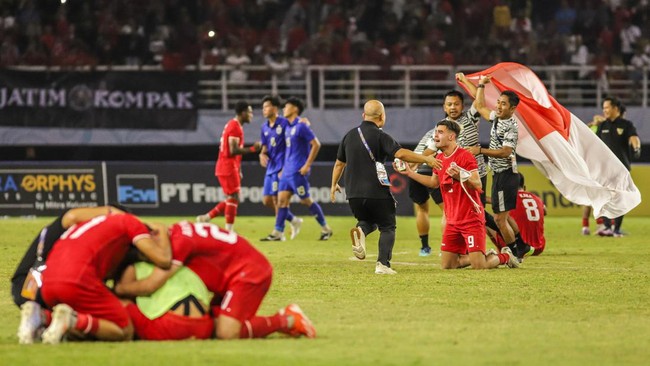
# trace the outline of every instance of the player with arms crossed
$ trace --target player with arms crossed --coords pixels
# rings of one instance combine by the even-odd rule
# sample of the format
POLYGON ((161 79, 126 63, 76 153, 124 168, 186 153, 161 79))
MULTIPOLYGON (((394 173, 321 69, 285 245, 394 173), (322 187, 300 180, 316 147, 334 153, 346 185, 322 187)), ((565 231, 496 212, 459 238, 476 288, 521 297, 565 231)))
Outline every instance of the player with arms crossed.
POLYGON ((460 126, 455 122, 448 120, 442 120, 437 124, 434 136, 435 147, 442 152, 437 155, 437 159, 442 161, 442 168, 434 169, 434 173, 431 177, 413 172, 408 165, 404 171, 397 170, 422 184, 432 188, 440 187, 445 203, 444 207, 446 218, 446 223, 442 239, 441 250, 441 268, 446 269, 462 268, 469 265, 475 269, 490 269, 506 263, 511 269, 519 266, 517 259, 507 247, 503 253, 489 252, 486 256, 485 239, 486 235, 484 209, 480 202, 482 182, 479 176, 476 160, 472 154, 458 146, 456 140, 460 132, 460 126))
POLYGON ((244 132, 242 126, 252 121, 253 113, 251 105, 244 101, 238 101, 235 107, 236 116, 225 125, 220 141, 220 148, 218 158, 215 169, 215 174, 226 196, 226 200, 218 203, 212 210, 205 214, 197 216, 196 222, 208 222, 213 218, 223 214, 225 217, 225 229, 232 231, 237 212, 242 175, 241 168, 242 155, 246 154, 259 153, 261 146, 260 142, 255 142, 252 146, 244 147, 244 132))

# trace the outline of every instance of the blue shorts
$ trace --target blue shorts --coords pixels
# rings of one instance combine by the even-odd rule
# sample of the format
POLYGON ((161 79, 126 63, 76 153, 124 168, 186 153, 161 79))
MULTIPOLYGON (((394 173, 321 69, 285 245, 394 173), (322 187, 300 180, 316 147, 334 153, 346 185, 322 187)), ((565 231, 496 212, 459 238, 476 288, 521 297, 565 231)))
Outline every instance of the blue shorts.
POLYGON ((264 182, 263 191, 263 195, 266 196, 277 196, 279 184, 278 173, 273 173, 271 174, 265 175, 264 182))
POLYGON ((290 191, 295 194, 297 194, 300 199, 304 199, 310 197, 309 192, 310 186, 308 180, 309 175, 305 176, 301 175, 300 172, 297 172, 288 176, 283 174, 279 182, 279 191, 290 191))

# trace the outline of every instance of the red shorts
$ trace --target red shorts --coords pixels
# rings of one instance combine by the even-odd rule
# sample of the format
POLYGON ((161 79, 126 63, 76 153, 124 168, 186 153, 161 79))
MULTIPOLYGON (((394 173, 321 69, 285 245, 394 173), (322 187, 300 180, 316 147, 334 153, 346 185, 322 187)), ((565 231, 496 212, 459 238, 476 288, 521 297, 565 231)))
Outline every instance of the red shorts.
POLYGON ((57 282, 48 282, 45 279, 41 292, 42 297, 46 304, 51 308, 63 302, 79 313, 86 314, 115 323, 122 328, 126 328, 130 322, 128 314, 126 310, 120 301, 103 283, 98 280, 89 280, 82 285, 73 283, 57 282))
POLYGON ((209 314, 196 318, 178 315, 170 311, 166 313, 158 318, 151 320, 144 315, 135 304, 131 303, 127 305, 126 309, 133 322, 135 333, 139 339, 148 340, 172 340, 195 339, 211 339, 214 332, 214 321, 209 314))
POLYGON ((470 252, 480 252, 485 253, 486 247, 486 230, 484 224, 478 222, 474 223, 457 225, 447 223, 442 237, 441 251, 456 253, 462 255, 467 254, 470 252))
POLYGON ((231 195, 237 193, 241 190, 241 177, 239 172, 233 172, 233 174, 227 175, 217 175, 217 178, 223 190, 226 195, 231 195))
POLYGON ((220 315, 231 317, 243 322, 254 317, 263 299, 270 288, 273 273, 269 271, 267 276, 259 282, 254 282, 235 281, 229 285, 223 297, 219 300, 216 295, 211 308, 213 316, 216 318, 220 315))

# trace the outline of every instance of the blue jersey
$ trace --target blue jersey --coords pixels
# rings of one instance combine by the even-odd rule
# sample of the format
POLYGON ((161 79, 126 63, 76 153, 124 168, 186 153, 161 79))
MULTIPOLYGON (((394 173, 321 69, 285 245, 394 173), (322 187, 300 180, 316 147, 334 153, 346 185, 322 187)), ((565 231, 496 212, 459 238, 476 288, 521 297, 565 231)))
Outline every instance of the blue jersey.
POLYGON ((278 116, 272 128, 270 126, 268 120, 262 124, 261 133, 261 144, 266 147, 269 160, 266 171, 266 175, 278 173, 282 168, 284 162, 286 145, 285 142, 285 131, 289 122, 286 118, 278 116))
POLYGON ((284 166, 283 171, 283 175, 288 175, 298 172, 307 160, 311 149, 311 141, 316 138, 312 130, 304 123, 299 123, 299 116, 295 120, 289 123, 285 132, 285 136, 286 146, 284 166))

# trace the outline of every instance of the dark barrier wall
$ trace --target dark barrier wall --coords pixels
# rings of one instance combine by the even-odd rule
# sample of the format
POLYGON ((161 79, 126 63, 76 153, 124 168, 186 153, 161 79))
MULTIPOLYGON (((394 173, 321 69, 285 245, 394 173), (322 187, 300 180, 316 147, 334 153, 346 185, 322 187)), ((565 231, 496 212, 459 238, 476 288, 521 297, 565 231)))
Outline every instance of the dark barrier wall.
POLYGON ((33 128, 147 129, 164 130, 195 130, 197 125, 196 93, 197 89, 197 74, 192 72, 174 73, 146 72, 67 72, 63 71, 33 72, 0 70, 0 126, 9 126, 33 128))
MULTIPOLYGON (((43 163, 23 164, 0 163, 0 215, 29 215, 48 216, 57 215, 64 209, 77 207, 102 205, 108 202, 117 202, 131 209, 138 215, 193 216, 204 213, 225 198, 213 174, 215 164, 206 162, 146 163, 101 162, 88 164, 75 163, 55 165, 43 163)), ((242 168, 244 175, 238 215, 273 215, 272 211, 262 205, 263 180, 264 170, 257 163, 244 163, 242 168)), ((318 163, 313 166, 310 181, 312 185, 310 192, 313 199, 321 204, 326 215, 352 215, 343 194, 338 196, 336 204, 329 201, 332 163, 318 163)), ((410 201, 405 177, 392 172, 393 191, 398 202, 398 215, 410 215, 414 212, 410 201)), ((308 210, 298 203, 296 197, 291 210, 300 215, 309 215, 308 210)))

